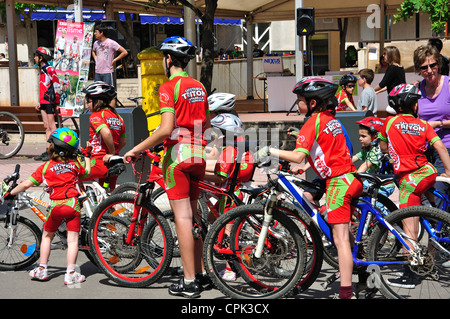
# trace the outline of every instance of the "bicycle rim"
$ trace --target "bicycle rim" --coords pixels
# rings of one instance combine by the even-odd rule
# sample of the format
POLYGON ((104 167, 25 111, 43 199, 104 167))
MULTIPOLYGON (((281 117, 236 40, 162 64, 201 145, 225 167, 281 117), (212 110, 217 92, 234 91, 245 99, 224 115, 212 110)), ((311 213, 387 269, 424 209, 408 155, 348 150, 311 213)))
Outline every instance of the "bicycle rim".
POLYGON ((424 231, 416 243, 418 247, 415 251, 415 257, 405 255, 404 249, 398 249, 400 242, 384 227, 378 225, 369 240, 369 261, 404 261, 406 265, 395 264, 387 266, 372 267, 373 271, 371 283, 379 288, 383 295, 392 299, 448 299, 450 295, 450 272, 442 265, 450 259, 450 216, 439 209, 429 207, 416 206, 400 209, 385 218, 395 229, 406 231, 406 226, 402 221, 406 219, 416 217, 420 218, 422 227, 428 222, 432 229, 438 233, 437 243, 432 240, 428 231, 424 231))
POLYGON ((130 245, 125 242, 128 232, 130 221, 134 208, 134 196, 130 194, 119 194, 110 197, 99 205, 95 212, 90 224, 90 246, 97 264, 109 278, 120 285, 130 287, 141 287, 149 285, 157 281, 163 275, 171 260, 173 242, 169 227, 164 218, 157 213, 155 208, 146 204, 138 208, 141 214, 146 212, 149 220, 155 220, 155 227, 144 243, 136 234, 130 245))
POLYGON ((204 259, 209 275, 218 289, 231 298, 281 298, 291 292, 300 280, 305 268, 306 254, 306 246, 305 241, 296 225, 289 217, 276 211, 274 213, 268 236, 265 243, 262 257, 258 259, 253 254, 258 240, 260 225, 257 219, 262 218, 263 208, 259 205, 247 205, 235 208, 223 215, 213 224, 206 237, 204 249, 204 259), (236 274, 236 280, 227 281, 222 278, 221 274, 228 264, 236 274), (224 229, 231 223, 236 223, 236 233, 230 232, 230 227, 226 230, 229 234, 222 237, 224 229))
POLYGON ((10 229, 4 227, 4 224, 9 215, 0 216, 0 224, 2 225, 0 228, 0 270, 19 270, 27 267, 35 262, 39 257, 39 252, 42 234, 39 228, 31 221, 21 216, 18 217, 17 222, 17 226, 12 246, 7 246, 10 238, 10 229))
POLYGON ((17 154, 20 150, 23 144, 24 140, 24 129, 22 124, 18 117, 13 114, 6 112, 0 112, 0 159, 6 159, 12 157, 17 154))

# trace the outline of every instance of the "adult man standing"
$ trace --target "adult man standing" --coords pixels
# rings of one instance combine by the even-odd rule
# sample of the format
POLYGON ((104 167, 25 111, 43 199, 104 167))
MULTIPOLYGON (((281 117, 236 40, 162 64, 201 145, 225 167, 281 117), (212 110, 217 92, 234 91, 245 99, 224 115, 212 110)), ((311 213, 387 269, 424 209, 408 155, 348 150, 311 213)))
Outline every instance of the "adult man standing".
POLYGON ((93 57, 96 63, 95 70, 95 81, 102 81, 109 84, 109 85, 114 86, 114 66, 115 62, 125 57, 128 53, 125 48, 121 46, 115 41, 107 37, 106 33, 108 29, 104 25, 99 25, 94 28, 94 35, 97 40, 94 44, 92 52, 93 57), (121 53, 115 58, 115 51, 119 51, 121 53))

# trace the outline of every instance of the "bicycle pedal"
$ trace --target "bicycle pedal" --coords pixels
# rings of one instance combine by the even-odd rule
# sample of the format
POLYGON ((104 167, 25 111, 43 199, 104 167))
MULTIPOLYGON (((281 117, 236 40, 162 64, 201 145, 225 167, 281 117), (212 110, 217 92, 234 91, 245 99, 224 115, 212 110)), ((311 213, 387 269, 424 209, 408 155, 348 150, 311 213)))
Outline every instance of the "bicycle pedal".
POLYGON ((195 240, 197 240, 201 238, 201 230, 199 226, 198 225, 194 225, 192 228, 192 233, 195 240))

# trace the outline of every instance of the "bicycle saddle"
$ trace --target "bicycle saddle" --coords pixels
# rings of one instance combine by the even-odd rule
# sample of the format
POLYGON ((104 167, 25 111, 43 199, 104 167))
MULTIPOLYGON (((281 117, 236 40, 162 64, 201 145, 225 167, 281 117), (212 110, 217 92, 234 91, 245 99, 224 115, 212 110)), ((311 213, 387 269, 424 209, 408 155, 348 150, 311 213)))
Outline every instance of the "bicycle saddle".
POLYGON ((393 182, 397 179, 398 179, 398 175, 396 174, 378 174, 362 173, 358 173, 354 175, 363 179, 366 179, 374 183, 379 186, 389 184, 393 182))
POLYGON ((141 99, 144 99, 144 97, 140 96, 138 97, 129 97, 128 99, 134 102, 136 102, 141 99))

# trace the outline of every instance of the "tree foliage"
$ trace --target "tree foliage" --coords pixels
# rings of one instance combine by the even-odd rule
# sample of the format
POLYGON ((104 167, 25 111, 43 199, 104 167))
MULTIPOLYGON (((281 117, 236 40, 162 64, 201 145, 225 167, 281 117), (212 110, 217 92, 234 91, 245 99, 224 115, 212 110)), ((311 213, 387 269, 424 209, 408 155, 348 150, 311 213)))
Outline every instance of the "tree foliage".
POLYGON ((405 0, 397 10, 400 13, 394 14, 394 22, 405 21, 412 17, 417 13, 421 11, 429 14, 432 25, 432 31, 437 34, 441 34, 445 29, 445 24, 450 18, 450 12, 449 10, 450 0, 405 0))
POLYGON ((211 92, 212 74, 214 59, 214 38, 213 34, 214 26, 214 15, 217 8, 218 0, 205 0, 205 12, 203 12, 198 8, 194 6, 189 2, 185 0, 149 0, 149 4, 150 6, 158 4, 168 5, 166 6, 181 4, 193 10, 198 18, 202 21, 202 35, 201 40, 203 52, 202 61, 200 80, 209 94, 211 92))

